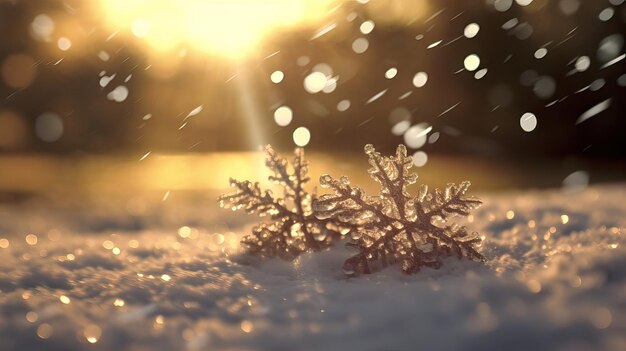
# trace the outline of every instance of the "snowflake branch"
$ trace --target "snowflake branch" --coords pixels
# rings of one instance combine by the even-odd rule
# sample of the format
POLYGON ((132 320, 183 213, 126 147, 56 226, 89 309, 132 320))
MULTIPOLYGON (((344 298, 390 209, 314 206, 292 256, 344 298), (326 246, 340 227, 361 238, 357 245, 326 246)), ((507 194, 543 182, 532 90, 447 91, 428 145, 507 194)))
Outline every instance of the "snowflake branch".
POLYGON ((249 181, 240 181, 230 178, 231 187, 235 187, 237 191, 233 193, 220 196, 219 200, 221 207, 229 208, 236 210, 243 208, 247 214, 257 214, 260 216, 270 215, 273 219, 284 216, 292 216, 294 213, 277 200, 274 199, 270 191, 262 192, 258 182, 253 183, 249 181))
POLYGON ((440 204, 427 212, 427 217, 432 218, 437 216, 444 218, 447 213, 454 213, 463 216, 468 216, 471 210, 481 205, 483 203, 476 199, 463 197, 470 185, 470 181, 463 181, 458 187, 453 184, 448 184, 446 190, 443 194, 437 189, 434 196, 440 204))
POLYGON ((268 216, 275 222, 268 224, 262 223, 253 227, 252 234, 243 238, 242 243, 248 247, 248 252, 252 254, 258 254, 270 257, 279 257, 287 259, 293 259, 299 254, 308 250, 318 251, 329 246, 335 240, 342 237, 346 230, 352 230, 354 226, 344 224, 333 218, 319 219, 314 216, 311 207, 312 202, 315 197, 305 191, 304 186, 310 179, 308 175, 308 163, 304 157, 304 151, 298 147, 295 151, 295 156, 291 166, 268 145, 265 149, 266 157, 265 164, 271 171, 269 180, 282 186, 284 191, 284 199, 274 197, 270 190, 262 191, 258 182, 242 181, 231 179, 230 184, 235 189, 235 193, 223 195, 219 198, 220 206, 234 210, 242 209, 249 214, 254 214, 261 217, 268 216))
POLYGON ((388 262, 402 262, 402 268, 405 273, 415 273, 423 266, 438 268, 442 263, 442 259, 454 254, 459 258, 465 257, 480 261, 485 259, 475 248, 482 240, 476 236, 469 236, 464 228, 449 227, 438 227, 435 223, 438 219, 445 221, 451 215, 467 215, 482 203, 478 200, 464 196, 470 184, 466 181, 459 185, 449 184, 443 192, 437 189, 432 193, 428 193, 428 187, 423 185, 419 188, 417 195, 412 198, 406 193, 406 187, 416 181, 417 176, 409 171, 412 166, 411 158, 407 157, 406 148, 401 145, 397 148, 395 157, 383 157, 369 144, 365 149, 371 167, 368 171, 371 177, 380 184, 381 190, 378 196, 368 197, 357 187, 352 187, 347 178, 335 179, 325 174, 319 179, 322 187, 331 189, 332 193, 323 195, 313 204, 315 215, 319 218, 336 218, 343 223, 356 226, 354 230, 360 233, 360 237, 349 244, 359 250, 358 254, 345 261, 345 272, 371 272, 369 262, 381 260, 385 266, 388 262))
POLYGON ((402 145, 397 148, 396 159, 392 159, 380 156, 380 153, 376 152, 371 144, 366 146, 366 153, 369 157, 369 162, 374 166, 370 171, 371 176, 384 188, 380 195, 389 197, 394 204, 397 212, 401 218, 404 218, 405 207, 406 199, 404 195, 404 187, 402 183, 404 176, 406 152, 406 148, 402 145), (394 167, 397 174, 395 181, 390 178, 388 171, 390 167, 394 167), (384 191, 386 188, 387 192, 384 191))

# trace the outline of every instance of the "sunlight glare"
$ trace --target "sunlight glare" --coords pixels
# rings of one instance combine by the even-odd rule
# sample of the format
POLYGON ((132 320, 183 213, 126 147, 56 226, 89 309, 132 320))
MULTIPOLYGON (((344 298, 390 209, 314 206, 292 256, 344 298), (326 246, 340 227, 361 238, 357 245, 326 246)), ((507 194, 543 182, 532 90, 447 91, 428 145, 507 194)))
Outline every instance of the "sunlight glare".
POLYGON ((133 35, 146 41, 150 46, 159 51, 175 50, 186 43, 201 50, 229 57, 245 56, 261 40, 277 29, 316 24, 323 20, 328 13, 329 5, 335 0, 160 0, 101 0, 99 3, 112 30, 129 29, 133 35))

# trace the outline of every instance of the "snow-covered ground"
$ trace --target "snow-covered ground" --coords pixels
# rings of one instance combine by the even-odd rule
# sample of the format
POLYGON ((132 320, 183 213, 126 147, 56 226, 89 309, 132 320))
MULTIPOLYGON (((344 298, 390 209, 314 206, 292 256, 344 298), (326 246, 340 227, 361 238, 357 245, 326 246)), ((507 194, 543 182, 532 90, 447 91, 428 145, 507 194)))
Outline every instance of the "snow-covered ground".
POLYGON ((249 224, 234 225, 233 215, 218 210, 195 209, 187 213, 175 206, 151 214, 149 209, 142 218, 95 214, 86 209, 61 214, 43 207, 3 206, 0 210, 0 350, 274 350, 626 350, 626 185, 594 186, 575 194, 565 194, 558 190, 481 196, 485 204, 467 224, 487 237, 481 249, 489 261, 486 265, 451 259, 439 270, 426 269, 414 276, 403 276, 396 266, 374 274, 347 279, 341 272, 342 261, 351 253, 341 245, 325 253, 303 255, 293 263, 274 260, 263 262, 240 255, 239 237, 249 229, 249 224), (26 221, 39 221, 41 231, 27 237, 21 226, 26 221), (175 228, 162 223, 178 223, 175 228))

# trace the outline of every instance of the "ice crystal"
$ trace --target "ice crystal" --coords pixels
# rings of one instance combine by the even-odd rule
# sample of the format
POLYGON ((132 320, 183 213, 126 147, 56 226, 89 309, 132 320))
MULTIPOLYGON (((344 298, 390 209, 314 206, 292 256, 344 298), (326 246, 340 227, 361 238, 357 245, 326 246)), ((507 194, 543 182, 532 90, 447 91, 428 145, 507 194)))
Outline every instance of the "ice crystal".
POLYGON ((454 224, 448 225, 447 221, 452 215, 466 216, 475 208, 482 204, 479 200, 465 195, 470 183, 466 181, 458 185, 448 184, 444 191, 437 189, 430 191, 426 185, 421 185, 414 197, 407 192, 407 187, 417 181, 417 174, 410 172, 413 162, 404 145, 398 146, 395 157, 384 157, 370 145, 366 145, 365 150, 371 166, 368 173, 381 187, 379 194, 372 196, 365 195, 361 189, 351 185, 347 177, 335 179, 328 175, 321 176, 320 180, 322 187, 332 189, 332 193, 320 196, 313 204, 315 215, 320 219, 336 218, 341 224, 357 227, 352 233, 352 240, 348 245, 357 249, 358 253, 344 261, 344 272, 349 275, 360 273, 371 273, 373 264, 379 263, 385 266, 395 263, 400 263, 403 271, 408 274, 418 272, 423 266, 439 268, 444 258, 452 255, 480 261, 485 259, 476 249, 482 239, 475 233, 470 234, 465 227, 454 224))
POLYGON ((269 146, 265 146, 266 160, 265 165, 272 172, 268 178, 271 182, 280 185, 284 190, 284 197, 280 198, 274 195, 271 190, 262 190, 258 182, 230 180, 230 186, 236 189, 234 193, 223 195, 219 198, 220 206, 234 210, 243 210, 247 213, 270 218, 269 222, 259 224, 253 227, 251 235, 245 236, 241 243, 248 247, 248 253, 270 257, 279 257, 285 259, 292 259, 306 251, 318 251, 329 246, 334 239, 342 237, 350 231, 351 225, 341 223, 334 218, 317 219, 313 214, 312 203, 316 198, 316 194, 306 192, 302 186, 310 180, 308 173, 308 163, 304 157, 304 151, 301 147, 295 149, 295 156, 291 166, 269 146))

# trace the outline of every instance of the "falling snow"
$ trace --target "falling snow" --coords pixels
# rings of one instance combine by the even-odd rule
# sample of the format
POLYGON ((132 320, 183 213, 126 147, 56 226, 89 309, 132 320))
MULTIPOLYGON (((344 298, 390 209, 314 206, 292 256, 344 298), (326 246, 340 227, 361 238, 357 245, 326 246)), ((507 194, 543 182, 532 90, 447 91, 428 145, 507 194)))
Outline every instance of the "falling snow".
POLYGON ((473 38, 479 33, 480 27, 478 24, 474 23, 471 23, 467 25, 464 30, 464 36, 467 38, 473 38))
POLYGON ((391 68, 389 68, 385 73, 385 78, 389 79, 393 79, 397 74, 398 72, 397 68, 393 67, 391 68))
POLYGON ((327 81, 327 77, 324 73, 320 72, 313 72, 305 77, 304 82, 304 87, 306 91, 312 94, 318 93, 322 91, 326 87, 327 81))
POLYGON ((364 53, 368 49, 369 45, 369 41, 365 38, 358 38, 354 40, 352 44, 352 48, 355 53, 360 54, 364 53))
POLYGON ((417 72, 413 78, 413 85, 418 88, 421 88, 425 86, 428 80, 428 74, 424 72, 417 72))
POLYGON ((371 103, 377 100, 383 96, 387 91, 389 89, 384 89, 386 90, 383 90, 374 95, 367 100, 366 103, 367 104, 371 103))
POLYGON ((579 124, 593 117, 609 108, 611 103, 611 99, 607 99, 590 108, 590 109, 586 111, 577 119, 576 124, 579 124))
POLYGON ((118 86, 109 93, 107 94, 107 98, 110 100, 117 102, 124 102, 127 98, 129 94, 129 91, 127 87, 123 86, 119 85, 121 86, 118 86))
POLYGON ((290 124, 293 118, 293 113, 291 109, 289 107, 285 106, 279 106, 274 113, 274 119, 277 125, 281 126, 282 127, 286 126, 290 124))
POLYGON ((475 71, 480 65, 480 59, 476 54, 473 54, 469 55, 465 58, 463 63, 466 70, 471 71, 475 71))
POLYGON ((526 112, 528 113, 524 113, 520 119, 520 125, 522 129, 526 132, 532 132, 537 126, 537 120, 536 116, 532 113, 526 112))
POLYGON ((310 143, 311 138, 311 134, 308 128, 304 127, 299 127, 293 131, 293 140, 296 146, 303 147, 310 143))
POLYGON ((351 105, 351 102, 348 100, 341 100, 337 105, 337 110, 341 112, 343 112, 349 109, 351 105))
MULTIPOLYGON (((69 215, 56 208, 35 219, 2 204, 0 210, 0 311, 0 348, 17 349, 117 350, 292 349, 412 349, 421 344, 439 350, 518 348, 544 350, 595 349, 626 350, 623 328, 626 312, 623 302, 626 212, 624 185, 592 186, 590 172, 574 168, 562 181, 561 189, 482 196, 486 205, 466 221, 485 237, 481 249, 487 258, 487 266, 450 262, 443 271, 426 269, 418 279, 408 279, 389 269, 366 280, 345 279, 338 268, 347 256, 342 245, 319 254, 306 254, 293 262, 251 262, 238 243, 249 224, 241 217, 230 219, 226 228, 217 228, 209 210, 184 207, 147 209, 146 219, 130 213, 129 206, 103 209, 97 215, 83 210, 69 215), (64 229, 21 233, 21 223, 40 223, 43 217, 64 229), (172 223, 172 218, 183 218, 187 223, 172 223)), ((439 124, 461 115, 471 123, 489 117, 464 115, 466 105, 483 104, 500 120, 482 124, 483 132, 500 133, 507 123, 527 141, 558 122, 583 132, 620 106, 622 96, 612 93, 613 86, 626 87, 624 33, 611 26, 623 25, 624 0, 608 0, 595 11, 588 11, 584 0, 486 0, 475 6, 488 6, 490 18, 473 17, 469 12, 453 12, 436 4, 419 20, 429 26, 412 32, 404 44, 420 50, 410 65, 399 61, 376 37, 388 28, 365 9, 370 1, 358 0, 351 10, 324 22, 310 28, 304 42, 325 44, 342 37, 340 54, 350 64, 338 65, 336 57, 323 57, 324 53, 304 50, 281 62, 285 50, 265 52, 261 78, 273 95, 294 87, 306 94, 306 104, 281 96, 261 110, 263 121, 301 147, 324 142, 308 128, 310 112, 340 126, 334 130, 371 126, 376 118, 388 124, 381 132, 390 134, 411 149, 411 162, 427 171, 440 155, 430 151, 453 139, 465 142, 471 137, 459 126, 439 124), (596 28, 577 27, 578 16, 591 17, 604 32, 592 46, 583 47, 575 40, 593 34, 596 28), (545 30, 543 21, 549 2, 565 30, 545 30), (344 88, 369 72, 374 76, 359 95, 348 95, 344 88), (485 90, 484 100, 460 102, 453 90, 485 90), (511 39, 512 46, 499 48, 483 41, 496 31, 511 39), (582 100, 574 113, 555 120, 560 106, 582 100), (440 84, 454 85, 430 101, 421 100, 440 84), (443 58, 453 64, 450 70, 443 65, 424 66, 443 58), (503 79, 502 70, 512 70, 515 79, 503 79), (457 25, 455 31, 442 31, 448 21, 457 25), (360 115, 392 101, 385 110, 360 115), (464 49, 450 56, 453 47, 464 49)), ((45 65, 62 67, 84 44, 51 13, 33 12, 23 28, 32 39, 57 55, 47 62, 21 52, 2 61, 4 83, 19 91, 28 87, 45 65), (26 68, 24 77, 12 77, 13 67, 26 68)), ((90 51, 89 57, 98 65, 90 84, 101 91, 102 100, 129 104, 130 87, 142 73, 155 71, 148 62, 137 70, 106 72, 116 60, 128 60, 109 44, 90 51)), ((41 111, 33 116, 33 139, 51 146, 74 133, 73 114, 41 111)), ((197 117, 213 108, 195 100, 177 110, 181 131, 197 117)), ((140 42, 161 30, 147 18, 134 18, 126 30, 140 42)), ((159 109, 137 110, 131 115, 149 125, 163 120, 159 109)), ((162 189, 156 200, 163 206, 177 200, 179 191, 162 189)), ((145 166, 152 161, 150 148, 142 148, 131 157, 145 166)), ((107 33, 109 42, 125 32, 118 30, 107 33)), ((242 78, 234 70, 226 83, 242 78)), ((175 57, 186 57, 189 51, 182 47, 175 57)))

